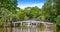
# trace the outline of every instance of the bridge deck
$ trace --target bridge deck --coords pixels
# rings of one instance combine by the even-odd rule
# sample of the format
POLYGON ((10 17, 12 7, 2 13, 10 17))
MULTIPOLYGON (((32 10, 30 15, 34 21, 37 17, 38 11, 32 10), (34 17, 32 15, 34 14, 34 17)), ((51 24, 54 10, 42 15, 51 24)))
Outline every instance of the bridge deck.
POLYGON ((49 24, 53 24, 53 23, 41 21, 37 21, 27 20, 25 21, 21 21, 11 22, 14 23, 19 23, 23 22, 32 23, 40 23, 49 24))

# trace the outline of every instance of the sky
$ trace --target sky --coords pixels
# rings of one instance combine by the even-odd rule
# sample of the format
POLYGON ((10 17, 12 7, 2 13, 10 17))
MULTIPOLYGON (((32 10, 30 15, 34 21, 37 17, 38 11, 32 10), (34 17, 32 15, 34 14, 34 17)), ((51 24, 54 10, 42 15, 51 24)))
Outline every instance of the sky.
POLYGON ((47 0, 18 0, 18 8, 19 6, 22 10, 23 9, 27 7, 32 7, 36 6, 40 8, 45 4, 43 3, 47 0))

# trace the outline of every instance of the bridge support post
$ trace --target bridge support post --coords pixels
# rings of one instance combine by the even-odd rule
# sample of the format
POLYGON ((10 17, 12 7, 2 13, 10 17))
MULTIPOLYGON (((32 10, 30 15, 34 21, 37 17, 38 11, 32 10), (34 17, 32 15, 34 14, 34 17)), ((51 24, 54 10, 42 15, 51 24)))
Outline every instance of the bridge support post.
POLYGON ((22 27, 22 23, 21 21, 21 25, 22 27))
POLYGON ((15 28, 15 23, 13 24, 14 26, 15 28))
POLYGON ((37 22, 36 25, 37 27, 37 22))

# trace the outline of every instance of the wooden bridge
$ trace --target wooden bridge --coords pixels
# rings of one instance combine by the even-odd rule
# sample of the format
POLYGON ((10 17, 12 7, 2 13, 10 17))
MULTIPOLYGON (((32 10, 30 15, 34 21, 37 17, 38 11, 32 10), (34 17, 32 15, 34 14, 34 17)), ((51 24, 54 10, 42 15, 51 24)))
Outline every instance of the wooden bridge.
POLYGON ((50 22, 39 21, 33 20, 23 20, 25 21, 20 21, 12 22, 12 23, 15 27, 17 23, 18 25, 20 22, 21 25, 19 26, 22 26, 23 22, 28 24, 26 25, 29 26, 33 26, 34 23, 35 25, 36 26, 42 24, 40 23, 45 24, 43 25, 47 27, 49 25, 54 24, 50 22))

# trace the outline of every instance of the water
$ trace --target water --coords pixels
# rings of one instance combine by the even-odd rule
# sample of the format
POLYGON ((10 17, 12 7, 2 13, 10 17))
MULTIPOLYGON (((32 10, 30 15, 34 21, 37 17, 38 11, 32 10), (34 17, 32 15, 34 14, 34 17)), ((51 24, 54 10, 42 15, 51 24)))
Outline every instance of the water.
POLYGON ((33 27, 21 28, 16 28, 16 27, 12 29, 12 32, 53 32, 53 30, 49 30, 51 31, 41 28, 43 29, 41 29, 37 27, 33 27))
POLYGON ((46 28, 44 27, 15 27, 11 28, 0 28, 0 32, 53 32, 53 30, 46 30, 46 28))
POLYGON ((55 26, 53 27, 50 26, 54 26, 53 25, 49 25, 50 27, 45 27, 43 24, 42 26, 36 27, 33 26, 29 27, 11 27, 13 28, 9 27, 4 27, 6 28, 2 27, 4 28, 0 28, 0 32, 54 32, 55 27, 54 29, 55 26), (52 27, 53 29, 51 29, 52 27))
POLYGON ((39 28, 28 27, 26 28, 13 28, 13 32, 41 32, 39 28))

